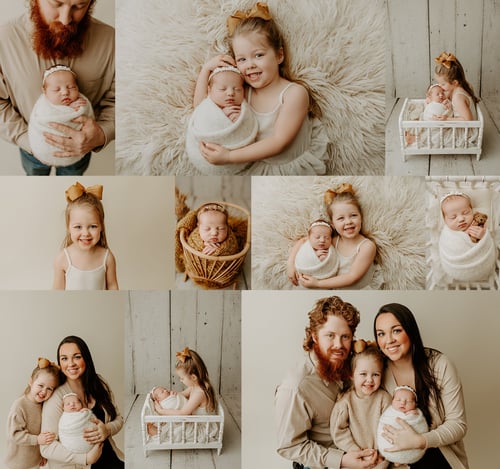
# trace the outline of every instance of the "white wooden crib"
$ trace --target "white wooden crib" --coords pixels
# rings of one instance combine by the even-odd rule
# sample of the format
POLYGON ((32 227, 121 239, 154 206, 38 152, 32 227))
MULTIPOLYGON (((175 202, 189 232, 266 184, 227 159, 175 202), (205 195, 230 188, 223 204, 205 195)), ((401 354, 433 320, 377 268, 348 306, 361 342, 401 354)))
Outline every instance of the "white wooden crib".
POLYGON ((144 454, 147 458, 149 450, 201 449, 217 449, 217 454, 220 455, 222 449, 222 445, 224 425, 224 411, 219 398, 218 411, 215 415, 161 416, 156 414, 151 397, 149 392, 144 401, 141 413, 141 429, 143 444, 144 454), (203 441, 198 441, 200 433, 207 435, 212 433, 213 424, 217 426, 216 435, 214 438, 208 438, 203 441), (153 436, 148 434, 147 427, 147 423, 152 423, 157 425, 157 434, 153 436), (161 434, 161 425, 168 425, 168 436, 164 439, 161 434), (188 425, 192 426, 191 436, 189 436, 187 431, 188 425), (174 435, 180 435, 180 438, 174 438, 174 435), (175 428, 178 432, 173 432, 175 428))
POLYGON ((426 262, 428 266, 428 272, 426 282, 426 288, 431 290, 436 289, 461 290, 498 290, 500 286, 499 274, 500 270, 500 207, 498 203, 500 199, 500 177, 494 176, 469 176, 465 177, 451 176, 444 177, 440 176, 431 176, 426 177, 428 193, 428 207, 426 223, 429 234, 429 240, 426 247, 427 249, 426 262), (439 257, 439 236, 444 223, 441 211, 440 198, 451 192, 461 192, 471 196, 474 211, 480 211, 488 215, 487 226, 494 239, 497 250, 496 266, 489 276, 479 281, 464 282, 448 278, 441 272, 439 257))
POLYGON ((401 149, 404 162, 407 155, 436 154, 475 154, 478 161, 481 155, 484 124, 483 114, 480 108, 476 106, 478 121, 427 121, 419 120, 413 115, 416 109, 423 109, 425 105, 425 99, 414 99, 406 98, 399 116, 399 129, 401 149), (415 141, 410 144, 405 138, 408 131, 415 136, 415 141))

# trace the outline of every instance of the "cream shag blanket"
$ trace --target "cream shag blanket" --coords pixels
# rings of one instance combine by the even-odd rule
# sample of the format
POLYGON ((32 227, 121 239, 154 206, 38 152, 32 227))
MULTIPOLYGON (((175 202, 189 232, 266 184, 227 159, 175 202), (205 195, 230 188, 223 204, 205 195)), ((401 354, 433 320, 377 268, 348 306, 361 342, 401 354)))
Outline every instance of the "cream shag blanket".
POLYGON ((270 177, 252 177, 252 213, 254 221, 252 231, 252 284, 254 289, 271 289, 278 290, 295 288, 287 278, 286 267, 289 251, 296 241, 306 235, 310 223, 319 217, 329 219, 322 202, 325 189, 338 187, 343 182, 351 183, 358 194, 364 216, 363 227, 377 245, 377 258, 384 280, 383 290, 424 289, 427 270, 425 259, 425 247, 428 237, 425 225, 425 182, 423 178, 407 177, 327 177, 270 177))
POLYGON ((95 416, 90 409, 82 409, 81 411, 75 412, 63 412, 59 421, 58 434, 60 442, 65 448, 74 453, 86 453, 92 449, 93 445, 87 442, 83 437, 84 430, 89 427, 95 426, 96 425, 89 420, 95 416))
POLYGON ((383 426, 387 424, 399 429, 400 427, 395 418, 399 417, 411 426, 418 434, 428 432, 428 426, 424 416, 421 410, 417 409, 419 415, 410 414, 406 414, 392 407, 388 407, 381 416, 379 422, 377 430, 377 444, 380 454, 389 461, 401 464, 411 464, 416 462, 424 456, 425 450, 416 449, 392 452, 384 451, 392 446, 386 439, 382 437, 383 426))
POLYGON ((439 240, 439 251, 442 269, 452 280, 468 282, 486 280, 495 268, 496 259, 497 255, 494 241, 489 231, 487 231, 485 236, 476 243, 472 242, 468 234, 464 232, 451 230, 448 226, 444 225, 439 240))
POLYGON ((295 268, 300 273, 311 275, 318 279, 328 278, 336 275, 339 267, 339 261, 336 250, 331 245, 325 259, 320 260, 317 256, 309 241, 307 239, 302 245, 297 253, 295 261, 295 268))
MULTIPOLYGON (((153 175, 195 175, 200 173, 188 160, 185 150, 185 137, 188 120, 193 110, 192 101, 196 80, 202 66, 210 57, 227 51, 225 20, 233 11, 250 9, 255 2, 246 0, 146 0, 142 2, 123 0, 116 5, 117 41, 117 105, 116 172, 122 174, 153 175)), ((289 0, 268 0, 269 9, 283 33, 288 49, 288 59, 293 75, 310 87, 312 97, 322 111, 322 119, 328 138, 328 174, 383 174, 385 149, 385 8, 383 0, 316 0, 312 2, 289 0)))
POLYGON ((217 143, 229 149, 234 149, 243 147, 255 141, 258 130, 258 124, 255 115, 246 101, 242 101, 240 114, 234 123, 224 114, 223 110, 208 97, 196 107, 189 121, 186 136, 186 152, 191 163, 204 175, 233 175, 239 173, 249 166, 249 163, 241 164, 213 165, 203 157, 198 147, 201 141, 217 143))
POLYGON ((57 135, 63 135, 62 133, 54 129, 48 125, 51 121, 64 124, 78 130, 81 128, 82 124, 72 122, 73 119, 82 116, 86 116, 94 118, 94 114, 92 106, 88 99, 83 95, 79 93, 79 97, 85 100, 86 104, 77 110, 65 105, 55 105, 49 102, 43 93, 37 101, 30 116, 28 131, 29 140, 32 152, 35 157, 47 165, 52 166, 67 166, 75 163, 81 159, 84 155, 73 157, 66 157, 62 158, 53 156, 55 152, 60 151, 60 149, 49 144, 45 140, 43 133, 48 132, 57 135))

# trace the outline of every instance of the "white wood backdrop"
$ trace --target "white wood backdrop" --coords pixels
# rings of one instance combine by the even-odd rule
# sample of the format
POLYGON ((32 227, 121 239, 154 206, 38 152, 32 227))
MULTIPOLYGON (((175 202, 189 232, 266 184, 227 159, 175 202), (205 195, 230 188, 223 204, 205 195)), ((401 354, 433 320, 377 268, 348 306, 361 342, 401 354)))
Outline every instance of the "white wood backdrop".
POLYGON ((498 96, 499 92, 500 60, 499 48, 500 40, 500 0, 387 0, 388 24, 387 31, 390 47, 386 63, 388 72, 387 87, 387 97, 422 97, 426 88, 433 78, 434 58, 443 51, 454 52, 464 67, 467 79, 474 89, 476 95, 483 97, 498 96))
POLYGON ((240 292, 188 291, 176 291, 146 292, 130 291, 128 304, 129 308, 126 318, 126 349, 125 353, 126 367, 126 389, 127 399, 131 399, 138 394, 146 394, 154 385, 161 385, 179 390, 184 389, 175 372, 175 353, 182 350, 186 346, 198 352, 207 366, 212 386, 221 395, 239 395, 241 390, 241 299, 240 292))

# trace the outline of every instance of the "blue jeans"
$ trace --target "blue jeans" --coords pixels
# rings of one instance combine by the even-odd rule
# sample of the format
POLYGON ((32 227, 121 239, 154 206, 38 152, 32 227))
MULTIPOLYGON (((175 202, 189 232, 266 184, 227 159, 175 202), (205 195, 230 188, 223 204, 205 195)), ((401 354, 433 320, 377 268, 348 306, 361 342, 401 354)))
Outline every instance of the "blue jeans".
MULTIPOLYGON (((31 154, 21 148, 20 147, 21 162, 25 171, 28 176, 45 176, 50 175, 51 167, 43 163, 37 159, 31 154)), ((82 159, 71 165, 66 166, 56 167, 56 175, 83 175, 89 165, 91 156, 91 152, 88 152, 82 159)))

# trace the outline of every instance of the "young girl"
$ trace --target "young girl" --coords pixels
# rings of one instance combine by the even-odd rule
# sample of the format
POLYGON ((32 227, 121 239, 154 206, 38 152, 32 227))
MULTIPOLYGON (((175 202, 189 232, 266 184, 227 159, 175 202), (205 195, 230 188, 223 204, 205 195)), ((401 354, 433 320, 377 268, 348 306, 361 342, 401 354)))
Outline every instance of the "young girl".
POLYGON ((207 96, 208 77, 215 68, 230 65, 237 66, 248 85, 247 100, 256 115, 259 126, 256 142, 245 147, 233 150, 229 150, 212 142, 201 142, 200 149, 203 156, 212 164, 221 164, 255 162, 250 169, 250 174, 261 175, 316 175, 325 173, 326 149, 326 140, 318 120, 312 121, 307 117, 310 101, 308 92, 305 87, 291 80, 285 64, 286 56, 283 38, 269 12, 266 4, 258 2, 251 11, 243 13, 238 12, 228 19, 229 36, 234 58, 228 55, 220 55, 207 62, 203 67, 197 81, 194 99, 195 107, 207 96))
POLYGON ((372 280, 375 269, 374 261, 376 253, 375 243, 362 234, 362 216, 360 204, 351 185, 345 183, 335 190, 326 190, 324 200, 334 228, 337 235, 332 239, 339 259, 339 269, 336 276, 323 279, 318 279, 309 275, 297 274, 294 267, 294 260, 297 252, 303 240, 299 240, 292 249, 288 261, 288 277, 294 285, 300 284, 307 288, 313 288, 336 289, 346 287, 353 289, 360 289, 369 287, 372 280))
POLYGON ((94 186, 86 188, 77 182, 66 191, 67 206, 65 215, 67 231, 62 250, 55 259, 54 268, 55 272, 54 281, 54 289, 79 290, 118 290, 115 259, 107 245, 104 222, 104 210, 101 202, 102 194, 102 186, 94 186))
POLYGON ((55 439, 56 435, 50 432, 41 433, 41 427, 42 405, 52 394, 59 382, 59 367, 44 358, 39 358, 38 363, 31 375, 28 386, 23 395, 15 401, 11 407, 7 424, 7 453, 5 461, 7 468, 37 468, 46 464, 46 460, 41 456, 39 446, 51 443, 55 439))
POLYGON ((175 415, 212 414, 217 412, 217 401, 216 394, 210 382, 207 369, 201 357, 193 350, 186 347, 182 352, 177 352, 176 373, 186 388, 180 393, 188 400, 181 409, 164 409, 159 403, 155 401, 155 410, 161 415, 175 415))
MULTIPOLYGON (((351 361, 352 373, 352 387, 338 399, 333 408, 330 421, 330 431, 336 447, 346 452, 367 449, 377 449, 377 428, 380 417, 391 404, 391 397, 386 391, 380 388, 384 366, 383 359, 375 343, 367 343, 363 340, 358 340, 353 345, 354 354, 351 361)), ((376 469, 387 468, 389 463, 380 459, 376 469)))
POLYGON ((435 115, 433 119, 442 121, 449 120, 461 121, 466 120, 477 120, 476 105, 479 100, 474 94, 473 87, 466 81, 464 69, 456 57, 450 53, 443 52, 435 60, 436 64, 434 77, 437 84, 441 86, 452 106, 453 113, 452 117, 445 115, 435 115))

